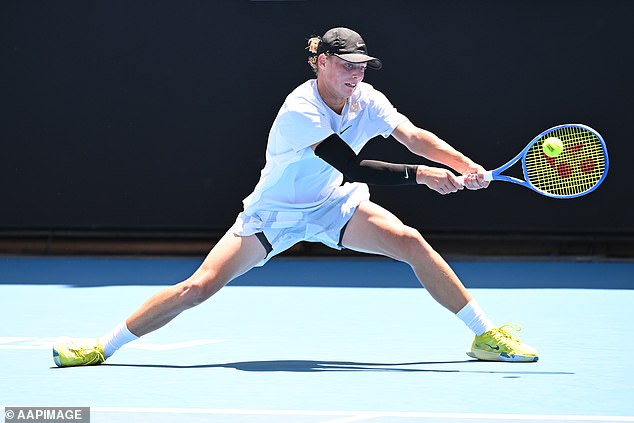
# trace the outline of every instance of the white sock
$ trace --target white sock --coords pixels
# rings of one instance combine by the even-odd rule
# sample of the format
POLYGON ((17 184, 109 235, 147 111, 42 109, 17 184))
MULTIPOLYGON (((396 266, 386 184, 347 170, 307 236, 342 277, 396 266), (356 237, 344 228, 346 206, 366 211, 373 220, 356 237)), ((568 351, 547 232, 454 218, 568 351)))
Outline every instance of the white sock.
POLYGON ((130 332, 125 321, 123 321, 109 333, 98 339, 104 348, 104 357, 107 358, 114 354, 117 350, 127 343, 139 338, 139 337, 130 332))
POLYGON ((493 323, 479 306, 475 299, 471 299, 461 310, 456 313, 456 316, 462 320, 476 336, 478 336, 487 331, 495 327, 493 323))

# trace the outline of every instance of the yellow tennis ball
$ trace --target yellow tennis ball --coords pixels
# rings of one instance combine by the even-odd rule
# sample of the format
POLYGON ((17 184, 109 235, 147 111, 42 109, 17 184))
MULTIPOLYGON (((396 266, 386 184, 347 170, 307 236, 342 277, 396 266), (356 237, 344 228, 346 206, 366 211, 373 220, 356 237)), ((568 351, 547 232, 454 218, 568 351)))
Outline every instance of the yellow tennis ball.
POLYGON ((555 137, 550 137, 543 141, 542 149, 544 153, 549 157, 555 157, 559 156, 562 152, 564 147, 562 142, 559 138, 555 137))

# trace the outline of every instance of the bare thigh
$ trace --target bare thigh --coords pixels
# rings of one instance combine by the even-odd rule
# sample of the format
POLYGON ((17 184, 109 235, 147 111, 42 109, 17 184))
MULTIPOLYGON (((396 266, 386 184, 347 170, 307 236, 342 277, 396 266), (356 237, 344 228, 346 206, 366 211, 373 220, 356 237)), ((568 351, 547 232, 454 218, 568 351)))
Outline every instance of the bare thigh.
POLYGON ((241 236, 234 234, 229 231, 220 239, 207 256, 203 262, 190 279, 194 280, 198 283, 207 285, 212 294, 218 290, 228 282, 246 272, 252 268, 266 256, 266 251, 261 242, 255 235, 247 236, 241 236))
POLYGON ((408 261, 408 249, 412 248, 412 244, 419 244, 422 240, 422 236, 414 229, 406 225, 396 216, 384 208, 370 201, 365 201, 360 204, 347 225, 342 241, 344 247, 362 252, 384 255, 399 260, 408 261))

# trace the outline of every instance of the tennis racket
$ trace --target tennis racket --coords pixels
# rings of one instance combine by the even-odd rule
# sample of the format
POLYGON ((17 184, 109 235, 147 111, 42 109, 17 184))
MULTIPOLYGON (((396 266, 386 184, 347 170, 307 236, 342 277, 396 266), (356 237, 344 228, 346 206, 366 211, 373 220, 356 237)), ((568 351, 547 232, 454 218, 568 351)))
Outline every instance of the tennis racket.
MULTIPOLYGON (((601 135, 593 129, 587 126, 579 124, 564 124, 548 129, 537 136, 516 156, 505 164, 496 169, 485 173, 485 181, 504 181, 514 183, 532 189, 538 193, 549 197, 561 199, 574 198, 590 193, 598 187, 606 177, 609 166, 609 161, 606 145, 601 135), (556 157, 548 157, 543 150, 543 142, 550 137, 557 137, 562 141, 563 151, 556 157), (521 159, 524 180, 501 174, 521 159)), ((459 181, 464 184, 464 176, 458 176, 459 181)))

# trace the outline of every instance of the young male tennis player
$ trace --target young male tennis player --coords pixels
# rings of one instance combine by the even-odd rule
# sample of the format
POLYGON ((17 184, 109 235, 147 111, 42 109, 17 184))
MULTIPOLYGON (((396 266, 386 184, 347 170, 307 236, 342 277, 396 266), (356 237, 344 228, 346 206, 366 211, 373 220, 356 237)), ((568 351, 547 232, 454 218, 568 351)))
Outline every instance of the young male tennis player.
POLYGON ((391 185, 423 184, 443 195, 463 189, 453 172, 444 168, 360 160, 357 155, 367 142, 377 135, 392 136, 415 154, 451 168, 465 177, 466 189, 480 189, 488 186, 483 177, 484 169, 431 132, 418 128, 396 110, 384 95, 363 81, 366 69, 381 69, 382 61, 368 55, 366 44, 359 34, 347 28, 335 28, 309 41, 310 63, 317 77, 306 81, 288 95, 271 127, 266 152, 266 163, 255 189, 244 201, 244 208, 233 225, 214 247, 197 270, 185 281, 159 291, 109 333, 100 338, 86 339, 60 338, 53 347, 54 362, 59 366, 89 365, 102 363, 125 344, 165 325, 182 312, 205 301, 234 278, 267 261, 300 241, 321 242, 333 248, 380 254, 409 264, 418 278, 435 300, 462 320, 476 336, 467 355, 479 359, 517 362, 537 361, 539 353, 533 348, 520 342, 509 325, 496 327, 474 300, 449 266, 415 229, 407 226, 387 210, 369 200, 368 184, 391 185), (344 177, 351 182, 342 184, 344 177))

